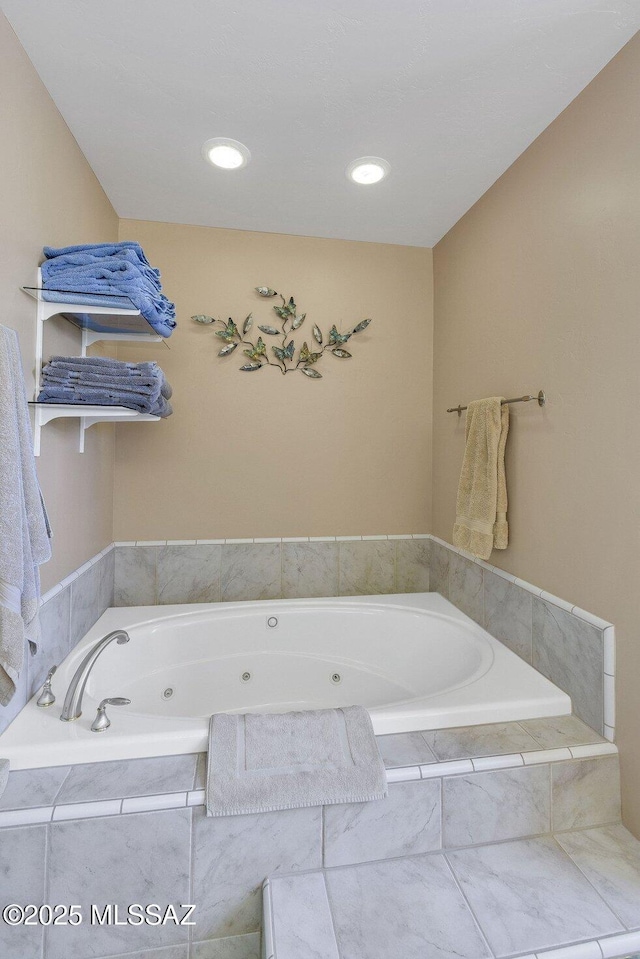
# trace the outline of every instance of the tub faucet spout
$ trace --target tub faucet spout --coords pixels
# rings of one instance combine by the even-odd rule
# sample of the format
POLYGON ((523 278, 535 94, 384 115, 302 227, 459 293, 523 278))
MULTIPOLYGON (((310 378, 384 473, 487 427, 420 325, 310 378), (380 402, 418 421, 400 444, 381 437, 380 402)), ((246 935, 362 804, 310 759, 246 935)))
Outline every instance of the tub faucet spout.
POLYGON ((115 640, 119 644, 125 644, 131 640, 126 630, 119 629, 107 634, 92 647, 83 659, 71 680, 66 694, 60 719, 67 722, 74 721, 80 717, 84 691, 91 671, 96 661, 105 648, 115 640))

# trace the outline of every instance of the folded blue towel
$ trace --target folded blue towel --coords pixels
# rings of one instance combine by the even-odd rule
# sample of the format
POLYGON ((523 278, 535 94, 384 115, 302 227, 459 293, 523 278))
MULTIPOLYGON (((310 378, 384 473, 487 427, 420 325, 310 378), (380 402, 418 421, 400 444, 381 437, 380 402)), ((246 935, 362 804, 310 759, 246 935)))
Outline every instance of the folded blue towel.
POLYGON ((111 377, 103 372, 86 372, 81 374, 74 372, 68 372, 52 369, 43 372, 42 385, 46 387, 53 385, 71 388, 98 387, 110 390, 126 391, 148 396, 153 399, 162 394, 167 399, 171 398, 172 392, 170 384, 163 378, 147 379, 133 377, 129 378, 116 376, 111 377))
POLYGON ((62 248, 44 247, 43 251, 45 258, 50 259, 77 253, 90 253, 94 256, 110 256, 115 255, 125 249, 130 249, 134 252, 142 264, 150 266, 142 248, 138 242, 134 241, 120 241, 115 243, 83 244, 64 247, 62 248))
POLYGON ((128 361, 119 360, 113 357, 91 356, 86 357, 78 356, 66 356, 55 355, 50 358, 48 365, 73 369, 81 371, 89 367, 98 367, 104 369, 111 374, 131 375, 153 375, 164 372, 155 361, 144 361, 136 364, 128 361))
MULTIPOLYGON (((135 308, 143 315, 155 332, 164 337, 169 337, 177 325, 175 318, 175 307, 165 297, 155 298, 139 291, 125 290, 129 299, 120 301, 99 296, 99 292, 95 290, 95 295, 88 295, 92 291, 61 292, 54 287, 51 291, 43 289, 42 293, 43 299, 48 301, 73 304, 79 301, 79 293, 83 294, 82 304, 88 306, 103 306, 128 309, 135 308)), ((88 314, 79 314, 73 313, 77 316, 81 326, 95 330, 99 328, 88 314)), ((117 294, 124 292, 110 286, 104 292, 117 294)))
MULTIPOLYGON (((120 244, 100 244, 56 249, 45 246, 44 253, 47 258, 41 266, 44 300, 68 303, 80 302, 84 305, 130 308, 132 302, 156 332, 165 337, 170 336, 176 325, 175 306, 162 294, 158 270, 150 267, 139 244, 132 241, 124 241, 120 244)), ((86 313, 78 314, 80 324, 95 329, 95 324, 86 313)))
POLYGON ((169 384, 158 379, 149 382, 139 378, 110 377, 102 373, 95 373, 87 372, 82 374, 58 372, 54 370, 43 374, 42 384, 45 389, 51 386, 73 388, 93 387, 108 390, 125 391, 149 397, 154 401, 160 394, 169 399, 173 393, 169 384))
POLYGON ((160 396, 154 401, 143 395, 121 390, 105 390, 99 387, 68 388, 56 385, 43 387, 38 397, 38 402, 47 403, 62 403, 76 405, 91 405, 120 406, 133 409, 139 412, 164 417, 171 415, 173 411, 171 405, 165 397, 160 396))
POLYGON ((142 264, 133 250, 126 249, 121 251, 117 255, 106 257, 96 256, 90 253, 74 253, 48 260, 43 265, 43 278, 46 274, 51 286, 54 277, 80 268, 89 270, 94 264, 114 272, 118 265, 124 263, 128 264, 157 290, 161 290, 160 271, 142 264))
POLYGON ((97 258, 91 262, 81 265, 60 264, 58 260, 45 260, 41 266, 43 284, 51 288, 56 280, 64 284, 63 288, 72 290, 77 287, 73 284, 79 284, 81 288, 89 281, 98 281, 102 284, 107 281, 120 284, 128 283, 148 289, 152 292, 159 292, 157 278, 152 280, 145 276, 138 266, 128 260, 115 257, 97 258))
POLYGON ((162 369, 154 362, 145 362, 138 364, 128 363, 111 358, 97 357, 52 357, 42 370, 43 387, 53 384, 70 387, 79 386, 103 387, 107 389, 125 390, 148 395, 154 398, 161 394, 167 399, 172 397, 172 389, 162 369))

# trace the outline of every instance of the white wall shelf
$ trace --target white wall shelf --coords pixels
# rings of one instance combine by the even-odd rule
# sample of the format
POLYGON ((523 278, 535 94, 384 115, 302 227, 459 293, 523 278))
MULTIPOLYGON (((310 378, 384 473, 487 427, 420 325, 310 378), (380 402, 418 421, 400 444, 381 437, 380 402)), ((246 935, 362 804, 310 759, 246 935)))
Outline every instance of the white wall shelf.
MULTIPOLYGON (((95 306, 87 302, 87 294, 65 291, 43 290, 41 271, 38 267, 36 287, 21 287, 36 300, 36 355, 35 359, 36 399, 40 390, 40 378, 44 355, 44 323, 54 315, 61 315, 81 331, 81 356, 86 358, 88 346, 100 341, 163 342, 163 338, 157 334, 135 306, 126 296, 100 296, 107 302, 113 299, 114 305, 95 306), (60 299, 44 299, 45 292, 48 296, 63 292, 66 300, 72 296, 75 302, 64 302, 60 299), (128 301, 132 308, 127 308, 122 304, 128 301)), ((55 418, 76 418, 80 420, 79 453, 84 452, 86 430, 99 422, 156 422, 161 418, 124 407, 76 404, 33 403, 29 404, 34 413, 34 455, 40 456, 41 429, 55 418)))
POLYGON ((42 427, 53 420, 61 418, 76 418, 80 420, 79 453, 84 452, 84 435, 87 429, 98 423, 105 422, 158 422, 160 417, 139 412, 130 408, 114 406, 105 406, 82 404, 61 404, 30 402, 30 406, 34 411, 35 420, 34 439, 34 455, 38 456, 40 452, 40 436, 42 427))
POLYGON ((112 340, 123 341, 162 342, 163 338, 158 335, 129 298, 124 295, 100 295, 107 305, 97 306, 90 304, 88 295, 69 291, 43 290, 42 285, 41 269, 37 271, 37 285, 33 287, 23 286, 23 290, 37 301, 39 325, 55 315, 61 315, 82 331, 82 356, 86 355, 86 348, 96 342, 112 340), (57 293, 64 293, 64 299, 51 299, 57 293), (73 296, 73 302, 67 301, 73 296))

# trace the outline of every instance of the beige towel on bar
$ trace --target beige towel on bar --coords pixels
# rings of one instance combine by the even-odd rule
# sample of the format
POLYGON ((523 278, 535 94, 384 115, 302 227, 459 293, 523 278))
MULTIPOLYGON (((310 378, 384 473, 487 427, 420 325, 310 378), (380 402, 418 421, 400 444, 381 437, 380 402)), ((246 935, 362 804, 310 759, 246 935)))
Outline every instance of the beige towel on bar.
POLYGON ((482 559, 489 559, 493 548, 504 549, 508 546, 507 497, 504 457, 509 424, 509 406, 501 403, 502 397, 493 397, 469 403, 466 416, 466 443, 457 496, 456 519, 453 535, 453 544, 482 559))

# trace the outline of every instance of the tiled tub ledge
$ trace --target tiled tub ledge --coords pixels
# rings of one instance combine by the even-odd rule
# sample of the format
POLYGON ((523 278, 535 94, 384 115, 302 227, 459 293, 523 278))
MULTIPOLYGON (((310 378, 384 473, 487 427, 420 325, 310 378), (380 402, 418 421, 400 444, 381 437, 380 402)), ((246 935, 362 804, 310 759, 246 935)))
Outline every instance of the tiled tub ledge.
POLYGON ((640 843, 619 825, 557 835, 477 846, 464 850, 270 877, 263 886, 263 924, 264 954, 267 959, 383 959, 392 955, 418 959, 431 955, 446 959, 618 959, 640 950, 640 843))
MULTIPOLYGON (((52 767, 11 772, 5 793, 0 799, 0 828, 155 811, 204 806, 205 754, 118 761, 68 767, 52 767)), ((547 765, 559 765, 618 756, 617 746, 605 740, 574 716, 564 716, 536 720, 382 736, 376 737, 387 769, 387 782, 392 785, 547 765)))

